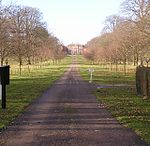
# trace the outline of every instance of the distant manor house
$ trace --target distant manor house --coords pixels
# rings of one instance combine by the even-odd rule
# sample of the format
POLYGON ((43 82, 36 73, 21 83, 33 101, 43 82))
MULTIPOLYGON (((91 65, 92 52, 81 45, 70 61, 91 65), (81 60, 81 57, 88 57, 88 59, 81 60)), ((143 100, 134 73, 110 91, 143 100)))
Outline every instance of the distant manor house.
POLYGON ((78 44, 70 44, 67 46, 69 54, 75 55, 79 55, 83 53, 84 45, 78 44))

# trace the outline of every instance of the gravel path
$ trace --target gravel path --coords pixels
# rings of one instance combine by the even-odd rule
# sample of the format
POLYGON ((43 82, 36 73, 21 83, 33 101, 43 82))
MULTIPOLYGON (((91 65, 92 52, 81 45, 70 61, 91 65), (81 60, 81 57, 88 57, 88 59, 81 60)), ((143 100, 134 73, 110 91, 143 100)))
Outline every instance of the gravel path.
POLYGON ((105 108, 104 106, 96 102, 96 98, 92 95, 89 84, 83 81, 79 75, 76 62, 74 62, 69 69, 60 80, 59 80, 51 87, 43 93, 43 95, 30 106, 28 107, 26 112, 16 119, 12 125, 8 126, 7 130, 3 131, 0 135, 0 145, 3 146, 147 146, 133 131, 124 127, 117 122, 105 108))

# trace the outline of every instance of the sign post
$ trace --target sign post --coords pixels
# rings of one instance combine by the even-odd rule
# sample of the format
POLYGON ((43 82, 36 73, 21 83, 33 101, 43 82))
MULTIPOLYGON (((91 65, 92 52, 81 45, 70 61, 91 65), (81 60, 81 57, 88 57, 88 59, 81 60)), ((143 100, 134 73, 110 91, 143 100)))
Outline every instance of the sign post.
POLYGON ((6 109, 6 85, 2 85, 2 108, 5 109, 6 109))
POLYGON ((2 100, 2 85, 0 83, 0 100, 2 100))
POLYGON ((9 68, 11 67, 7 66, 3 66, 1 67, 0 68, 0 100, 2 100, 2 108, 5 109, 6 109, 6 85, 10 84, 9 83, 9 71, 10 73, 9 68))
POLYGON ((89 83, 92 83, 93 78, 93 74, 94 70, 93 68, 89 68, 90 78, 89 83))

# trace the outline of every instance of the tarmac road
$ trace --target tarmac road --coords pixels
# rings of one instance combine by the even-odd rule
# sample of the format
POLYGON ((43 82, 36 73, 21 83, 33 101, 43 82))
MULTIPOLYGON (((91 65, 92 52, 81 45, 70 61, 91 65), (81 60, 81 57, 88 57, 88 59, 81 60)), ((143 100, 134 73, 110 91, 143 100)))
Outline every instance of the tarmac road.
POLYGON ((3 146, 148 146, 130 129, 124 127, 117 122, 105 108, 102 104, 98 104, 95 97, 92 93, 89 83, 83 81, 80 76, 78 72, 78 66, 75 60, 69 69, 54 85, 44 92, 42 96, 31 105, 27 108, 26 112, 16 119, 12 125, 8 126, 8 128, 0 134, 0 145, 3 146))

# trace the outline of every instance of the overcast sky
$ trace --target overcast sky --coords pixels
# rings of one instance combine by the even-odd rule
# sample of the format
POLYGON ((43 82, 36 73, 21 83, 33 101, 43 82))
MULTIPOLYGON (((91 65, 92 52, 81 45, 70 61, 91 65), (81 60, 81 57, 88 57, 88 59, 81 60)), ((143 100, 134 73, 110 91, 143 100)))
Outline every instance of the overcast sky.
POLYGON ((49 32, 51 32, 57 37, 66 45, 67 45, 71 43, 79 43, 84 44, 91 39, 96 36, 100 35, 101 31, 103 27, 103 23, 106 17, 110 15, 117 14, 119 11, 120 4, 124 1, 122 0, 1 0, 4 2, 10 3, 11 1, 16 4, 20 4, 22 5, 35 7, 41 9, 39 10, 43 13, 44 19, 47 23, 49 32))

